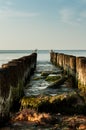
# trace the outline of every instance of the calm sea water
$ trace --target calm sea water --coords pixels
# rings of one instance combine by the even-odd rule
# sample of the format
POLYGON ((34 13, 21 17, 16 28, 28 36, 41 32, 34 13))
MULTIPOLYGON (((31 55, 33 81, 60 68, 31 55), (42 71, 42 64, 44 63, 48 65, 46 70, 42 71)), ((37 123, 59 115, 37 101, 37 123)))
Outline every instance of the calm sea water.
MULTIPOLYGON (((0 50, 0 66, 5 63, 6 63, 11 60, 14 59, 16 59, 26 55, 30 55, 30 54, 35 51, 32 50, 0 50)), ((44 61, 50 61, 50 50, 40 50, 36 51, 38 52, 38 57, 37 58, 38 62, 41 61, 41 62, 44 61)), ((86 50, 53 50, 56 52, 68 54, 78 56, 85 56, 86 58, 86 50)))

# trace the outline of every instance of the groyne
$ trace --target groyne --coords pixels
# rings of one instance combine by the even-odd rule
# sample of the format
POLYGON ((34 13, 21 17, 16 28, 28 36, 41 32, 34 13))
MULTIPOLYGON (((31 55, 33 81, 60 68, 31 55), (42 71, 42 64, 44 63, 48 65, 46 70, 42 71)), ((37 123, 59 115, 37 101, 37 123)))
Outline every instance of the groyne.
POLYGON ((23 90, 25 85, 26 85, 30 78, 30 77, 33 73, 36 67, 37 55, 37 53, 32 53, 31 55, 22 57, 18 59, 15 59, 11 61, 6 64, 3 64, 1 68, 0 69, 0 125, 7 121, 10 115, 10 112, 17 108, 18 108, 19 103, 19 99, 20 99, 24 92, 23 90))
POLYGON ((53 51, 51 51, 50 54, 50 60, 53 64, 58 66, 62 68, 67 75, 69 75, 73 76, 75 84, 74 88, 75 87, 76 87, 80 88, 78 89, 84 92, 85 94, 86 92, 86 57, 78 57, 71 55, 69 55, 61 53, 57 53, 53 51))

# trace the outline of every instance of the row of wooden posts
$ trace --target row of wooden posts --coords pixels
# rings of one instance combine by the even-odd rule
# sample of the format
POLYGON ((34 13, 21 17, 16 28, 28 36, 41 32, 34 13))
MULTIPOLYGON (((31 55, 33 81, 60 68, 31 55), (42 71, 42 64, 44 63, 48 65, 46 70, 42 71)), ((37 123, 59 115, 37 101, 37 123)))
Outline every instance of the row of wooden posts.
POLYGON ((68 75, 71 75, 75 77, 76 83, 77 83, 75 87, 79 87, 77 88, 82 89, 84 87, 85 90, 86 88, 86 57, 78 57, 71 55, 69 55, 61 53, 57 53, 53 51, 51 51, 50 56, 50 61, 54 64, 61 67, 62 69, 63 67, 63 70, 67 72, 68 75))
POLYGON ((3 64, 1 68, 0 69, 0 125, 7 120, 8 120, 11 110, 16 109, 18 107, 17 104, 18 102, 19 104, 19 100, 23 94, 24 90, 23 92, 24 87, 27 83, 28 82, 30 77, 34 71, 36 66, 37 58, 37 53, 33 53, 27 56, 22 57, 18 59, 15 59, 11 61, 6 64, 3 64))

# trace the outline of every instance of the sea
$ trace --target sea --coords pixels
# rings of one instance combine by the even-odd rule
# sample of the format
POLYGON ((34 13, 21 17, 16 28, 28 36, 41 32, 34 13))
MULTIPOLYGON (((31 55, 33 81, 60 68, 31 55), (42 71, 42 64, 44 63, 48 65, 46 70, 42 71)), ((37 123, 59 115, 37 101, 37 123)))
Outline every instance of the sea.
MULTIPOLYGON (((29 55, 35 51, 33 50, 0 50, 0 68, 1 66, 1 65, 6 63, 12 60, 12 59, 16 59, 21 57, 29 55)), ((38 62, 42 61, 41 62, 43 61, 48 62, 46 61, 50 61, 50 52, 51 50, 37 50, 37 55, 38 53, 37 60, 38 62)), ((54 51, 60 53, 61 53, 77 56, 82 56, 86 57, 86 50, 52 50, 54 51)))

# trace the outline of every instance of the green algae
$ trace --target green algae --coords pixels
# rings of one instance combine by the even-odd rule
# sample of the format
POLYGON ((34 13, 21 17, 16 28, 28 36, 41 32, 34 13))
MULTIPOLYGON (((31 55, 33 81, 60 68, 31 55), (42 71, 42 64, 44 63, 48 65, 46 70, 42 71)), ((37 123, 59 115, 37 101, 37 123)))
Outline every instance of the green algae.
POLYGON ((78 80, 78 84, 79 94, 85 103, 86 103, 86 85, 81 84, 80 80, 78 80))
POLYGON ((81 104, 78 103, 78 97, 76 93, 77 92, 72 92, 69 94, 62 94, 54 96, 46 96, 30 97, 23 97, 20 102, 21 102, 21 109, 28 108, 34 109, 40 112, 47 112, 54 113, 59 112, 64 114, 64 113, 68 114, 81 113, 79 114, 83 113, 83 112, 85 105, 81 104))
POLYGON ((60 76, 53 76, 49 75, 51 76, 47 76, 45 80, 49 82, 53 82, 58 80, 62 77, 60 76))

